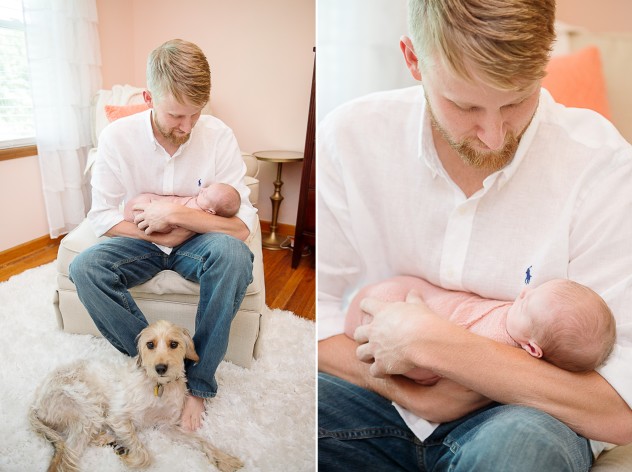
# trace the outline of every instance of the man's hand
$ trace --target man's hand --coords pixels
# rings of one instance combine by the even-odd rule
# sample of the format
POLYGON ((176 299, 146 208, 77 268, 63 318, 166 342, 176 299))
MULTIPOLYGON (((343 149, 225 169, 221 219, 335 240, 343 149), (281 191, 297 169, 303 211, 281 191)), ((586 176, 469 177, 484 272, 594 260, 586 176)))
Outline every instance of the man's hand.
POLYGON ((370 374, 381 379, 386 375, 403 374, 418 366, 415 362, 414 350, 419 349, 418 340, 418 335, 424 331, 429 323, 443 320, 430 310, 417 292, 411 291, 408 295, 405 302, 385 302, 372 298, 362 300, 360 308, 373 318, 370 322, 357 328, 354 335, 355 341, 359 343, 356 353, 359 360, 367 363, 371 363, 370 374))
POLYGON ((357 344, 345 335, 338 335, 319 342, 318 351, 318 359, 319 371, 330 373, 362 387, 371 390, 400 405, 419 416, 433 422, 444 422, 454 420, 489 403, 488 399, 447 379, 442 379, 433 386, 424 386, 402 376, 396 375, 377 378, 369 375, 369 365, 359 362, 355 355, 357 344))
POLYGON ((133 206, 133 210, 138 212, 133 220, 135 224, 148 235, 155 233, 167 233, 171 231, 173 227, 169 220, 170 215, 181 208, 181 205, 160 200, 156 200, 149 203, 138 203, 133 206))

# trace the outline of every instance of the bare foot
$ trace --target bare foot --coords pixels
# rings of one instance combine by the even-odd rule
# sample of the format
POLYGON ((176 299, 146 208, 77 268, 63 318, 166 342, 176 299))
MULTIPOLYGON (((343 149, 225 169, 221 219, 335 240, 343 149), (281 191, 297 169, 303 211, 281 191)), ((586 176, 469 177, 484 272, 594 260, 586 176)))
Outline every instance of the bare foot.
POLYGON ((191 395, 187 395, 181 418, 181 424, 184 429, 188 431, 195 431, 200 428, 202 421, 202 415, 205 413, 204 398, 198 397, 191 395))

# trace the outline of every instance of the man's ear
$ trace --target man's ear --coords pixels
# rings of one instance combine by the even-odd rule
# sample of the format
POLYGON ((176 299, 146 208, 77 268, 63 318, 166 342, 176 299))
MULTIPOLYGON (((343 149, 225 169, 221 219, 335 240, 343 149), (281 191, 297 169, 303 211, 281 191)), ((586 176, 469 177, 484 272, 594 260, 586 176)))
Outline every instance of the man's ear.
POLYGON ((400 48, 404 56, 406 63, 407 67, 410 71, 414 79, 421 81, 421 73, 419 67, 419 62, 416 54, 414 50, 414 47, 410 38, 403 35, 400 39, 400 48))
POLYGON ((151 94, 148 90, 144 90, 143 93, 143 98, 146 104, 149 108, 153 108, 153 99, 151 94))
POLYGON ((541 358, 543 354, 543 352, 539 345, 532 341, 525 344, 523 344, 522 347, 524 349, 532 356, 537 358, 541 358))

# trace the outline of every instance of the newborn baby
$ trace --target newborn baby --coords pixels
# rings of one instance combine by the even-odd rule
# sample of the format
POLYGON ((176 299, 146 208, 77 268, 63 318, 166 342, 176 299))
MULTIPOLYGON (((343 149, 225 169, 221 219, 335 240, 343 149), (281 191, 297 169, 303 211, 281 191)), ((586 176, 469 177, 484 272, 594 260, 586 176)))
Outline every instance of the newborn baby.
MULTIPOLYGON (((360 301, 367 296, 391 302, 404 301, 408 292, 415 289, 431 310, 475 333, 508 344, 523 348, 533 356, 542 358, 561 368, 571 371, 586 371, 594 369, 603 363, 613 348, 615 337, 615 321, 610 309, 599 295, 587 287, 566 279, 553 279, 536 287, 526 286, 514 302, 485 299, 474 294, 443 289, 419 278, 407 276, 398 276, 363 288, 352 300, 346 317, 345 332, 352 339, 356 327, 369 321, 360 309, 360 301)), ((405 375, 423 385, 433 385, 440 377, 427 369, 417 368, 405 375)))
POLYGON ((135 204, 142 203, 148 203, 159 200, 166 200, 173 203, 177 203, 193 209, 197 209, 205 211, 212 214, 224 217, 231 217, 237 214, 241 204, 241 197, 235 188, 230 185, 223 183, 213 183, 208 186, 201 188, 197 196, 188 197, 172 195, 161 195, 149 193, 142 193, 133 198, 126 203, 124 211, 124 220, 134 222, 135 211, 133 209, 135 204))

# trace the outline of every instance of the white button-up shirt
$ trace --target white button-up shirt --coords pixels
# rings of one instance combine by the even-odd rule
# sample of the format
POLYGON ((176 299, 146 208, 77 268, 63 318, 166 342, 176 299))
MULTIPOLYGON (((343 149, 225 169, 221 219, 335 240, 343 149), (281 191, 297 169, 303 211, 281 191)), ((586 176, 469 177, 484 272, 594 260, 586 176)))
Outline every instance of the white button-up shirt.
MULTIPOLYGON (((621 137, 612 124, 593 111, 567 108, 554 102, 548 91, 542 90, 537 112, 522 138, 514 159, 508 166, 484 179, 483 188, 468 198, 445 172, 436 152, 422 88, 416 87, 373 94, 343 105, 324 119, 318 133, 318 326, 321 339, 343 332, 345 311, 351 298, 362 286, 396 275, 413 275, 445 288, 472 292, 489 299, 514 300, 524 286, 528 270, 533 286, 554 278, 568 278, 591 287, 605 299, 617 319, 618 338, 614 352, 599 372, 632 407, 632 174, 632 147, 621 137)), ((400 409, 408 424, 423 439, 434 429, 430 424, 400 409)))
POLYGON ((221 120, 209 115, 202 115, 192 130, 190 139, 178 149, 171 157, 156 140, 151 127, 151 110, 116 120, 104 129, 99 138, 98 154, 92 170, 92 205, 88 217, 98 237, 123 220, 120 205, 139 194, 147 192, 165 195, 194 196, 203 187, 215 182, 227 183, 236 188, 241 197, 241 206, 236 216, 242 220, 252 233, 256 222, 256 210, 249 201, 250 190, 244 183, 246 168, 233 133, 221 120))

